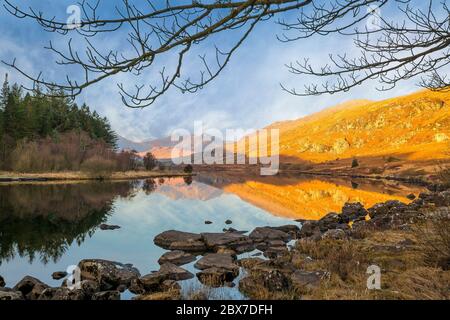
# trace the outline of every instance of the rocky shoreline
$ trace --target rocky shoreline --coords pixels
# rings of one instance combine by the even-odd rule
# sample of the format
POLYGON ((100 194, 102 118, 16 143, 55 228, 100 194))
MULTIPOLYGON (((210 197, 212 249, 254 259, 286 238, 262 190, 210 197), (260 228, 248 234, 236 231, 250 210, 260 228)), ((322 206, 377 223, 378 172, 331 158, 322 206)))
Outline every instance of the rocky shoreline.
MULTIPOLYGON (((0 300, 119 300, 121 292, 128 290, 135 295, 134 299, 141 300, 184 299, 179 281, 197 277, 202 284, 210 287, 235 286, 234 280, 241 274, 237 288, 248 297, 253 299, 264 298, 288 298, 299 299, 308 297, 307 293, 318 288, 336 273, 342 278, 342 271, 331 268, 312 268, 320 259, 320 255, 313 257, 304 253, 318 251, 319 244, 336 245, 339 250, 345 251, 349 243, 361 241, 370 233, 379 232, 386 235, 390 232, 407 233, 419 225, 437 218, 450 219, 450 189, 432 186, 430 192, 422 193, 416 198, 411 194, 412 203, 406 204, 396 201, 387 201, 366 209, 361 203, 345 203, 341 213, 329 213, 319 220, 298 220, 296 224, 274 227, 257 227, 249 233, 231 228, 219 233, 192 233, 175 230, 164 231, 154 238, 154 244, 168 251, 159 258, 160 270, 142 276, 133 265, 98 259, 81 260, 78 264, 81 282, 74 288, 70 288, 73 284, 66 280, 58 287, 51 287, 39 280, 27 275, 12 288, 6 288, 4 279, 0 276, 0 300), (258 249, 264 257, 251 256, 244 258, 238 258, 242 253, 251 253, 258 249), (198 271, 195 275, 181 266, 196 261, 194 266, 198 271), (262 290, 268 294, 261 295, 262 290)), ((406 251, 413 247, 414 240, 403 239, 390 246, 386 244, 371 244, 370 250, 391 250, 406 251)), ((448 273, 449 262, 447 257, 443 257, 444 261, 440 268, 448 273)), ((341 267, 349 261, 340 261, 338 255, 336 264, 341 267)), ((66 274, 55 271, 54 276, 61 279, 66 274)))

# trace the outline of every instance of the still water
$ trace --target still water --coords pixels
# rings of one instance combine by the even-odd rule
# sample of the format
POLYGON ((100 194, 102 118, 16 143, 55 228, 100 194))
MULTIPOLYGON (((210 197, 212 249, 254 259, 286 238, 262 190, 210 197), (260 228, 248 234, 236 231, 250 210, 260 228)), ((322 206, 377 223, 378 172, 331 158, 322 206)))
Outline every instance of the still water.
MULTIPOLYGON (((104 259, 134 264, 143 275, 159 269, 157 260, 166 251, 153 244, 153 238, 162 231, 173 229, 191 232, 221 232, 226 226, 225 221, 229 219, 233 221, 231 226, 236 229, 250 231, 257 226, 295 224, 294 219, 317 219, 331 211, 338 211, 346 201, 360 201, 368 207, 375 203, 393 199, 408 202, 406 195, 412 192, 417 194, 421 189, 396 183, 355 181, 321 180, 309 177, 274 177, 266 178, 208 174, 190 178, 170 178, 138 181, 16 184, 0 184, 0 275, 4 277, 8 286, 14 286, 24 275, 31 275, 52 286, 59 286, 63 280, 56 281, 50 278, 53 272, 66 270, 68 266, 77 264, 80 260, 90 258, 104 259), (99 229, 101 223, 120 225, 121 229, 104 231, 99 229), (206 220, 213 221, 208 225, 204 224, 206 220)), ((237 289, 222 288, 215 291, 218 298, 243 298, 237 289)), ((185 291, 201 286, 196 279, 181 282, 185 291)), ((183 267, 195 273, 192 263, 183 267)), ((125 292, 122 298, 131 298, 131 294, 125 292)))

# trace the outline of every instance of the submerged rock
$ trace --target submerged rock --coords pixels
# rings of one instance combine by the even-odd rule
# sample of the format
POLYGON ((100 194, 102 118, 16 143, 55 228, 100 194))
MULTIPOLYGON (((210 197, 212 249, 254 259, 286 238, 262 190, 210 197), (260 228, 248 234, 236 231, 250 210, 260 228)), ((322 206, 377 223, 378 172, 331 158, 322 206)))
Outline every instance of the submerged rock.
POLYGON ((59 271, 52 273, 52 275, 51 275, 54 280, 59 280, 65 278, 68 274, 67 272, 63 271, 59 271))
POLYGON ((225 225, 226 223, 228 225, 233 223, 231 219, 230 221, 229 219, 225 221, 225 225))
POLYGON ((178 266, 182 265, 195 261, 196 257, 194 255, 178 250, 174 250, 176 251, 171 251, 163 254, 157 262, 161 265, 165 263, 173 263, 173 264, 178 266))
POLYGON ((81 273, 81 280, 90 280, 99 284, 101 289, 105 291, 115 289, 120 285, 124 285, 128 287, 133 279, 140 277, 139 271, 128 264, 122 264, 122 263, 98 259, 86 259, 79 262, 78 266, 79 266, 81 273))
POLYGON ((202 240, 202 237, 198 234, 179 231, 173 230, 168 230, 170 231, 165 231, 157 235, 154 239, 154 243, 159 246, 165 249, 172 250, 179 250, 193 252, 201 252, 206 250, 206 247, 202 240))
POLYGON ((204 223, 208 225, 214 223, 212 221, 206 220, 204 223))
POLYGON ((121 227, 117 225, 112 225, 102 224, 98 227, 102 230, 113 230, 120 229, 121 227))

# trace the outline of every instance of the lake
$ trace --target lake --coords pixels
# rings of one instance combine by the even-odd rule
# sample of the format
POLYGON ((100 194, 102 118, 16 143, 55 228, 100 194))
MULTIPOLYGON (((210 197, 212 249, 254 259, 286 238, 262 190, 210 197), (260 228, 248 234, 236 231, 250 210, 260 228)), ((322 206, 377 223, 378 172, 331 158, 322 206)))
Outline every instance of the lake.
MULTIPOLYGON (((343 203, 359 201, 369 207, 376 203, 394 199, 408 203, 406 196, 410 193, 418 194, 422 188, 395 182, 331 179, 297 176, 255 177, 238 174, 213 174, 207 173, 195 177, 154 179, 137 181, 9 184, 0 184, 0 274, 11 287, 26 275, 31 275, 52 286, 59 286, 62 281, 51 280, 51 274, 56 271, 63 271, 85 258, 98 258, 134 264, 143 275, 159 269, 157 260, 166 251, 153 244, 153 238, 162 231, 173 229, 192 232, 219 232, 230 226, 236 229, 249 231, 258 226, 296 224, 295 219, 317 219, 331 211, 340 212, 343 203), (116 230, 100 230, 99 225, 103 223, 122 226, 116 230), (227 219, 233 220, 231 226, 224 223, 227 219), (204 224, 207 219, 213 224, 204 224)), ((215 288, 213 294, 220 298, 244 299, 236 288, 215 288)), ((202 285, 195 279, 182 282, 183 290, 192 290, 202 285)), ((194 262, 183 267, 195 273, 194 262)), ((128 299, 133 296, 126 291, 121 298, 128 299)))

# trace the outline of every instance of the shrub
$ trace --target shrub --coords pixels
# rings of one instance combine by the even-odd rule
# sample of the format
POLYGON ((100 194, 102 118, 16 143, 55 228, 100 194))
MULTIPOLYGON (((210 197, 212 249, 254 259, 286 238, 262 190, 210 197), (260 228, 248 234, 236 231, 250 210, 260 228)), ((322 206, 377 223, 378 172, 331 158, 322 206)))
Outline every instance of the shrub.
POLYGON ((354 168, 359 166, 359 163, 357 159, 353 159, 352 162, 351 167, 354 168))
POLYGON ((116 163, 114 160, 106 159, 102 158, 98 156, 95 156, 88 159, 81 164, 81 170, 88 173, 91 177, 95 178, 102 179, 109 177, 114 171, 116 167, 116 163))
POLYGON ((437 217, 430 221, 427 221, 424 225, 417 228, 416 231, 424 261, 427 266, 434 267, 438 267, 444 270, 450 270, 450 219, 444 215, 443 216, 437 217))
POLYGON ((155 168, 157 164, 156 158, 154 156, 151 152, 147 152, 143 160, 145 169, 147 170, 151 170, 155 168))
POLYGON ((189 164, 185 166, 183 171, 186 173, 191 173, 193 172, 193 168, 192 165, 189 164))

